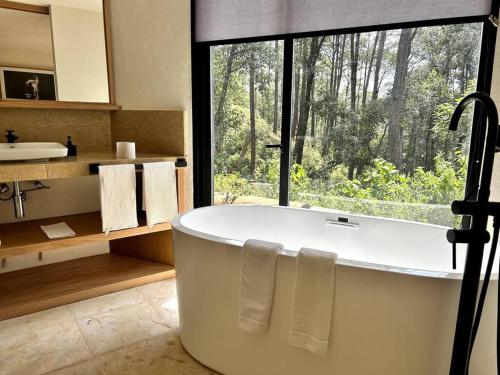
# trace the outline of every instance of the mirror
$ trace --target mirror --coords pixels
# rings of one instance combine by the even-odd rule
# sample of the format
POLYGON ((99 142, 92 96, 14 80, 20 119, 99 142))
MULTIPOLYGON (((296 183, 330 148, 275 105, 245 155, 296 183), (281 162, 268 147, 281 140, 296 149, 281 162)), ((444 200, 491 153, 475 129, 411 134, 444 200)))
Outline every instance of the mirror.
POLYGON ((23 2, 0 1, 0 99, 49 100, 79 102, 110 103, 104 17, 102 0, 27 0, 23 2))

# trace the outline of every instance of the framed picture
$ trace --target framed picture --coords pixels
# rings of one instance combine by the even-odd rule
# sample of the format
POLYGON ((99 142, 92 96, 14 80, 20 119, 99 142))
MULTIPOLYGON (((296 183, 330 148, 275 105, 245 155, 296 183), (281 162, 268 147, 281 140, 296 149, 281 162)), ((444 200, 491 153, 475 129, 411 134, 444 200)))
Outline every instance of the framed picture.
POLYGON ((5 67, 0 67, 1 97, 5 99, 45 100, 57 100, 54 71, 32 69, 5 67))

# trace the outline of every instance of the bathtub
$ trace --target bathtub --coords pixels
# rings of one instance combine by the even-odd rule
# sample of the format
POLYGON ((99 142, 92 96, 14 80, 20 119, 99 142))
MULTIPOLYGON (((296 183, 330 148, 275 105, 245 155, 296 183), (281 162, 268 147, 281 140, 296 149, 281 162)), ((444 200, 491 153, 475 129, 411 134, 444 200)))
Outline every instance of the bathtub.
MULTIPOLYGON (((181 340, 186 350, 201 363, 223 374, 267 374, 402 375, 418 375, 447 374, 449 370, 461 274, 461 269, 453 270, 451 264, 451 245, 446 242, 445 227, 404 221, 281 207, 245 206, 215 206, 193 210, 173 220, 174 251, 178 293, 181 340), (337 252, 338 259, 335 275, 335 290, 329 348, 327 354, 321 357, 288 344, 288 333, 295 275, 295 254, 303 246, 337 252), (260 336, 247 333, 238 328, 238 310, 241 248, 244 240, 252 238, 282 243, 285 249, 277 261, 275 293, 269 330, 260 336)), ((496 274, 491 284, 472 359, 470 374, 494 374, 495 370, 496 293, 498 286, 496 274)), ((458 264, 463 267, 465 247, 458 247, 458 264)))

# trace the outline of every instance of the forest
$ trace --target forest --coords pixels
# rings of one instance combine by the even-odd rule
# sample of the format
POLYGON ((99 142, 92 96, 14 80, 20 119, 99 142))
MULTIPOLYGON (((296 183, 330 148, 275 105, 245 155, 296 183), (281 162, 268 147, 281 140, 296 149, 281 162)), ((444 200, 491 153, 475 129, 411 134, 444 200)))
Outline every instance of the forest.
MULTIPOLYGON (((309 205, 356 213, 449 225, 453 224, 449 204, 462 196, 464 189, 472 114, 468 113, 457 132, 447 131, 448 123, 455 106, 466 94, 475 90, 482 25, 471 23, 307 38, 294 40, 294 72, 291 135, 291 204, 295 206, 309 205)), ((281 121, 283 41, 264 42, 216 46, 212 48, 214 155, 214 192, 216 203, 251 203, 276 204, 279 190, 279 150, 266 148, 266 144, 280 144, 281 121)))

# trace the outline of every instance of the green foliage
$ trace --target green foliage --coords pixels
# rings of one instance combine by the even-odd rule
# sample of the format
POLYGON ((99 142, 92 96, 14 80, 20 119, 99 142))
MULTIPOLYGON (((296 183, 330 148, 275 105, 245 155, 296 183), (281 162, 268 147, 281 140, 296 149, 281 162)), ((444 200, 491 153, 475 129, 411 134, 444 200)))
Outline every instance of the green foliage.
POLYGON ((214 183, 216 187, 216 191, 222 193, 222 204, 233 204, 238 197, 248 193, 249 187, 247 180, 243 179, 238 174, 234 173, 233 174, 221 175, 215 175, 214 183))
MULTIPOLYGON (((318 184, 308 176, 302 165, 294 164, 291 169, 291 200, 316 206, 329 208, 359 214, 380 216, 445 225, 451 225, 453 218, 449 206, 450 202, 461 197, 464 190, 464 184, 467 167, 467 157, 460 151, 455 151, 457 167, 439 155, 435 159, 435 171, 426 171, 419 166, 410 177, 402 174, 390 163, 382 159, 376 159, 370 167, 363 174, 360 179, 349 180, 347 176, 347 168, 343 165, 336 166, 332 171, 326 183, 318 184)), ((270 198, 276 197, 276 191, 261 183, 250 183, 236 174, 215 176, 215 190, 222 198, 222 204, 233 204, 239 196, 248 195, 270 198)))

